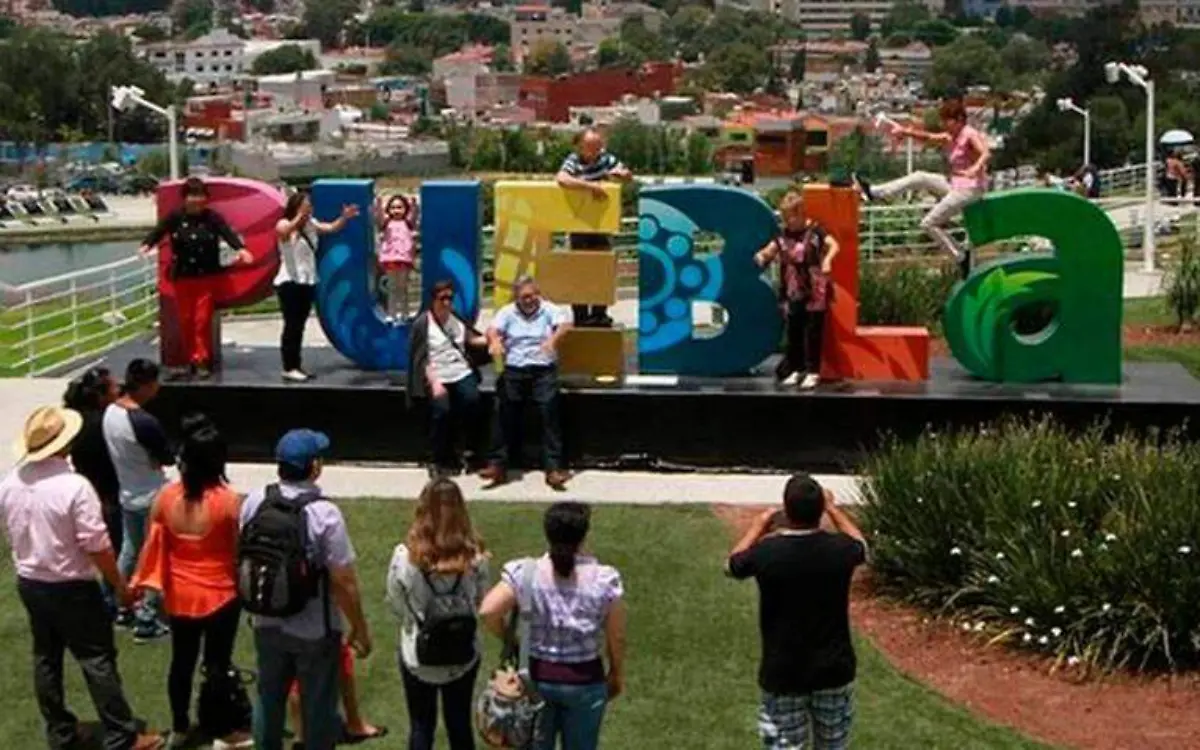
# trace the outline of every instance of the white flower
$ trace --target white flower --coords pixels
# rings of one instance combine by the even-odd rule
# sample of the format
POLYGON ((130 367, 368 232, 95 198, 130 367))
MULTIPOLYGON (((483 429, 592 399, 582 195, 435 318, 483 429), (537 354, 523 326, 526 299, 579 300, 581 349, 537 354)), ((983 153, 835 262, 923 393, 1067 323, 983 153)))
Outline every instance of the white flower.
POLYGON ((1035 500, 1031 505, 1032 508, 1036 509, 1042 506, 1042 501, 1039 500, 1035 500))
POLYGON ((1025 633, 1022 638, 1023 643, 1028 643, 1033 640, 1031 639, 1033 638, 1031 634, 1027 633, 1025 633))
POLYGON ((1111 610, 1112 606, 1108 603, 1103 603, 1101 608, 1102 612, 1106 613, 1111 610))
POLYGON ((1069 538, 1071 534, 1070 530, 1066 529, 1064 529, 1064 530, 1060 532, 1060 536, 1064 538, 1069 538))
POLYGON ((1114 534, 1110 533, 1106 533, 1104 538, 1106 542, 1112 542, 1116 541, 1118 537, 1114 534))
POLYGON ((1035 626, 1035 619, 1032 617, 1028 617, 1024 620, 1024 624, 1029 627, 1035 626))
POLYGON ((1073 501, 1069 501, 1067 504, 1068 508, 1072 508, 1073 509, 1077 507, 1077 502, 1073 501))
POLYGON ((1102 551, 1107 551, 1109 548, 1109 546, 1102 542, 1099 548, 1102 551))
POLYGON ((984 630, 985 626, 985 622, 981 621, 975 622, 974 631, 976 632, 980 632, 984 630))
POLYGON ((952 547, 949 553, 952 556, 961 556, 962 552, 961 548, 957 547, 952 547))
POLYGON ((971 629, 971 625, 967 622, 964 622, 963 621, 962 626, 963 631, 968 631, 968 633, 971 629))
POLYGON ((1020 612, 1020 608, 1018 606, 1014 606, 1010 608, 1010 614, 1015 615, 1019 613, 1020 612))
POLYGON ((1115 473, 1111 476, 1114 481, 1118 481, 1121 479, 1121 475, 1119 473, 1115 473))
POLYGON ((1043 636, 1039 637, 1038 639, 1038 643, 1042 645, 1046 645, 1049 641, 1049 637, 1043 635, 1043 636))
POLYGON ((1054 613, 1057 614, 1061 614, 1065 612, 1065 606, 1063 605, 1059 605, 1054 609, 1054 613))
POLYGON ((1070 656, 1067 660, 1067 666, 1073 667, 1077 665, 1080 661, 1078 657, 1074 656, 1070 656))
POLYGON ((1181 554, 1186 555, 1191 553, 1192 549, 1189 545, 1183 545, 1178 548, 1178 552, 1181 554))
POLYGON ((995 556, 996 561, 997 560, 1004 560, 1006 555, 1002 552, 998 552, 995 556))
POLYGON ((1051 630, 1051 635, 1056 638, 1057 638, 1061 635, 1062 631, 1059 627, 1053 627, 1051 630))
POLYGON ((923 504, 923 502, 924 502, 922 497, 918 497, 916 500, 916 503, 919 504, 923 504))
POLYGON ((996 575, 992 575, 987 578, 987 583, 992 584, 999 583, 1000 579, 996 575))
POLYGON ((1080 548, 1075 548, 1071 553, 1071 557, 1075 558, 1079 558, 1083 556, 1083 552, 1080 548))

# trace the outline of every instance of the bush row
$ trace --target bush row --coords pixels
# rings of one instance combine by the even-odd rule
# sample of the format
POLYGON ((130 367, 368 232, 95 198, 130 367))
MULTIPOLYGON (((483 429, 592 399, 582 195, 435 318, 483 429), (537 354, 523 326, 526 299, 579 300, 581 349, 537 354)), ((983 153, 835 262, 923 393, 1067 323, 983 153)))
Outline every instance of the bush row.
POLYGON ((1011 420, 955 434, 928 433, 914 442, 891 442, 865 466, 863 519, 871 532, 874 578, 883 591, 935 612, 964 618, 963 626, 1001 641, 1103 669, 1178 669, 1200 667, 1200 447, 1166 434, 1106 436, 1103 424, 1081 434, 1069 433, 1051 421, 1011 420))

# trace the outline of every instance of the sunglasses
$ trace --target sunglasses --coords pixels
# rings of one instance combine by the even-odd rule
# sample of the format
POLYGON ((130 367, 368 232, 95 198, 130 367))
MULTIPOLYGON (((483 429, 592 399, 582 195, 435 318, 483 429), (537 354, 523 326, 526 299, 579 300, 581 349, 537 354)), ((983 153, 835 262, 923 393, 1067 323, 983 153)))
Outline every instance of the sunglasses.
POLYGON ((434 300, 447 302, 453 300, 454 296, 452 293, 447 293, 443 294, 439 294, 434 300))

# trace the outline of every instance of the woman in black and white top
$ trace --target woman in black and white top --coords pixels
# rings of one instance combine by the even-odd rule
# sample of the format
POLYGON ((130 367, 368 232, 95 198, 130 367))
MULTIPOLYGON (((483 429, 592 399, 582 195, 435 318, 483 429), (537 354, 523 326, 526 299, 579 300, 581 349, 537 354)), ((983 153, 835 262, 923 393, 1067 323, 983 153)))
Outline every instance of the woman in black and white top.
POLYGON ((458 316, 453 309, 454 288, 450 281, 440 281, 433 286, 430 307, 414 321, 410 335, 410 364, 408 376, 408 393, 411 398, 428 398, 430 403, 430 438, 433 462, 430 473, 435 476, 457 474, 462 467, 456 451, 453 426, 456 417, 465 426, 468 446, 481 458, 480 375, 468 352, 473 349, 479 352, 486 352, 486 338, 458 316))
POLYGON ((301 369, 301 355, 303 332, 312 308, 317 280, 316 248, 319 234, 337 233, 348 221, 358 215, 358 208, 352 204, 344 206, 338 219, 332 222, 321 222, 312 217, 312 203, 307 191, 298 191, 290 196, 285 207, 284 216, 277 224, 276 230, 281 264, 274 282, 284 321, 281 343, 283 379, 302 383, 311 377, 301 369))

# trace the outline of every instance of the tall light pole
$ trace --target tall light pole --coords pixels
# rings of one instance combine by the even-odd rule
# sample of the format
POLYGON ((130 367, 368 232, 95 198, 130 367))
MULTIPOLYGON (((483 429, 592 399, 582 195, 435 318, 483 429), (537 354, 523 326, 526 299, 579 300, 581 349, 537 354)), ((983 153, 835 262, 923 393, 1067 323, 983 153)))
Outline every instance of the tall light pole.
POLYGON ((1091 163, 1090 153, 1091 151, 1091 138, 1090 111, 1075 104, 1072 98, 1068 98, 1057 99, 1057 106, 1060 111, 1065 112, 1073 112, 1082 116, 1084 120, 1083 155, 1083 165, 1085 166, 1091 163))
POLYGON ((150 102, 144 98, 145 91, 135 86, 112 86, 111 91, 111 101, 112 107, 120 111, 128 111, 139 105, 151 110, 166 118, 168 125, 168 152, 170 179, 177 180, 180 175, 177 136, 178 138, 176 112, 174 106, 163 107, 150 102))
POLYGON ((1108 61, 1105 65, 1105 77, 1110 84, 1118 83, 1122 75, 1145 90, 1147 99, 1147 108, 1145 142, 1145 186, 1146 196, 1145 221, 1143 241, 1143 267, 1146 272, 1154 271, 1155 229, 1154 222, 1155 178, 1156 172, 1154 155, 1154 83, 1149 77, 1149 71, 1143 66, 1108 61))

